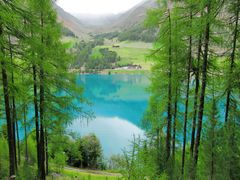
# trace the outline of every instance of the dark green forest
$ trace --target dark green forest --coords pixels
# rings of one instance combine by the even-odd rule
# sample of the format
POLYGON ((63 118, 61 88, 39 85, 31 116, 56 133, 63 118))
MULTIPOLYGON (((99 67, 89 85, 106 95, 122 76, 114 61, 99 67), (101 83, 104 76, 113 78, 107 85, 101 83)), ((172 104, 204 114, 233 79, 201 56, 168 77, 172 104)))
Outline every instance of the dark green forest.
POLYGON ((79 68, 84 67, 84 72, 87 73, 91 73, 98 72, 105 69, 110 69, 117 66, 117 64, 116 64, 120 59, 120 58, 116 52, 112 51, 111 51, 107 48, 93 49, 98 46, 103 45, 103 40, 102 38, 98 38, 93 41, 87 42, 82 41, 78 43, 77 43, 72 47, 71 51, 76 51, 76 55, 75 60, 70 67, 75 68, 79 68))
POLYGON ((47 179, 51 173, 61 173, 65 166, 69 166, 89 169, 110 170, 116 170, 122 174, 118 179, 139 180, 174 179, 187 179, 236 180, 240 179, 240 53, 239 22, 240 0, 156 0, 156 6, 148 11, 145 24, 121 33, 115 32, 98 35, 92 42, 78 42, 73 47, 61 40, 63 35, 75 37, 74 33, 57 22, 57 15, 53 7, 53 0, 0 0, 0 102, 0 179, 47 179), (121 41, 130 40, 139 40, 147 42, 153 42, 153 47, 146 58, 154 62, 149 76, 151 83, 147 90, 150 94, 149 103, 141 122, 142 128, 145 132, 145 138, 135 137, 132 141, 131 149, 124 151, 122 156, 116 155, 111 157, 107 164, 104 159, 100 142, 94 134, 81 137, 75 136, 67 133, 66 127, 71 124, 74 118, 80 118, 87 120, 93 118, 92 112, 84 109, 84 105, 91 104, 83 95, 84 88, 76 85, 76 74, 71 72, 71 68, 79 68, 84 64, 87 69, 95 69, 94 73, 102 69, 111 69, 121 59, 116 53, 106 48, 98 49, 97 53, 93 53, 95 47, 104 43, 104 39, 117 38, 121 41), (75 101, 82 102, 78 106, 75 101))

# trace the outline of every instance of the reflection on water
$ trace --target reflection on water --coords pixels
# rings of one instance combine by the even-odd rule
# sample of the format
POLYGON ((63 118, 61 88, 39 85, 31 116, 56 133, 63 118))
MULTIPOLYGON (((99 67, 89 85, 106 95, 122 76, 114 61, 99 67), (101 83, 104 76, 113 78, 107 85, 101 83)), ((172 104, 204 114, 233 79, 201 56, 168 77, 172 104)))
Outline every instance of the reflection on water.
POLYGON ((79 120, 75 120, 71 128, 73 131, 77 132, 82 135, 90 133, 95 133, 100 140, 102 144, 105 156, 108 156, 112 154, 120 153, 123 148, 129 145, 129 143, 133 136, 133 134, 138 135, 138 134, 142 135, 143 131, 139 127, 141 119, 146 108, 149 95, 146 93, 146 89, 149 85, 149 81, 147 77, 143 75, 79 75, 77 83, 83 85, 85 90, 85 97, 94 104, 92 106, 86 108, 90 108, 95 113, 96 119, 90 122, 88 126, 82 126, 79 120))
POLYGON ((103 151, 106 156, 111 156, 109 155, 121 153, 122 149, 126 147, 126 148, 130 145, 130 141, 133 137, 133 135, 138 136, 143 136, 143 131, 139 128, 126 120, 118 118, 119 117, 95 117, 97 118, 93 121, 89 122, 88 125, 80 120, 78 120, 74 121, 73 126, 72 124, 71 130, 76 132, 80 132, 80 135, 90 134, 88 133, 94 132, 96 136, 100 139, 100 141, 103 146, 103 151))

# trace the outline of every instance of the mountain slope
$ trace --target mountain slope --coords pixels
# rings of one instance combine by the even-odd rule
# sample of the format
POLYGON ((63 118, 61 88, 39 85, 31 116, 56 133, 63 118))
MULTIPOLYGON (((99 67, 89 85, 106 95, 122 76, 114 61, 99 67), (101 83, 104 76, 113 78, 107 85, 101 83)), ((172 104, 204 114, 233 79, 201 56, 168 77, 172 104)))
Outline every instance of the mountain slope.
POLYGON ((121 14, 105 16, 106 17, 95 17, 96 18, 95 20, 94 17, 90 17, 86 15, 76 15, 76 17, 73 16, 66 12, 56 4, 54 5, 57 12, 59 21, 62 22, 65 27, 69 29, 77 36, 82 39, 87 39, 90 37, 89 33, 97 34, 109 32, 119 31, 123 31, 135 27, 143 22, 146 16, 146 12, 149 8, 153 8, 156 4, 155 0, 146 0, 127 11, 121 14), (101 19, 101 24, 100 22, 101 19))
POLYGON ((78 19, 72 15, 66 12, 60 7, 58 5, 54 4, 54 7, 57 13, 58 20, 63 26, 72 31, 75 35, 81 39, 86 40, 90 38, 89 34, 88 36, 89 30, 89 28, 85 27, 85 25, 78 19))
POLYGON ((138 25, 141 23, 143 23, 144 19, 145 19, 147 10, 156 6, 156 4, 155 0, 147 0, 137 5, 128 11, 122 14, 117 20, 111 27, 113 29, 121 30, 130 28, 134 26, 138 25))

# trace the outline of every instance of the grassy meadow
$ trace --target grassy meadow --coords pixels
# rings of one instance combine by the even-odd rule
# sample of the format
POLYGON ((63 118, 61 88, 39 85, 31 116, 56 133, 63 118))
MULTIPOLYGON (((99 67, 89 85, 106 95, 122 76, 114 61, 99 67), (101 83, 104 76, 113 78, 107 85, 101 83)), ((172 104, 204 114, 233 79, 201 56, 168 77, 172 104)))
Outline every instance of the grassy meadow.
MULTIPOLYGON (((93 53, 98 53, 98 50, 102 48, 109 48, 109 50, 114 51, 120 56, 121 60, 117 63, 122 66, 131 64, 136 65, 140 65, 142 68, 143 69, 139 72, 144 71, 148 71, 151 69, 152 63, 151 61, 147 59, 147 55, 149 55, 151 46, 153 46, 149 43, 139 42, 123 41, 125 42, 113 43, 108 43, 102 46, 97 46, 94 51, 93 53), (118 48, 112 48, 113 44, 121 46, 118 48)), ((123 70, 118 71, 121 73, 126 72, 123 70)))

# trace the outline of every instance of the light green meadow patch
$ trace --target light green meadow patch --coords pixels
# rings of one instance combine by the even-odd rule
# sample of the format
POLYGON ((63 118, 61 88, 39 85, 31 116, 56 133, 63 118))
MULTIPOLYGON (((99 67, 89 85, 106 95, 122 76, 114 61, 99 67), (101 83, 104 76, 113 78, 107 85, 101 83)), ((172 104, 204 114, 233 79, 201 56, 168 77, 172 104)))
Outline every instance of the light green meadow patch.
POLYGON ((140 65, 142 68, 142 70, 150 70, 152 65, 152 63, 149 59, 148 61, 146 57, 150 52, 151 45, 150 43, 138 42, 131 42, 125 41, 120 43, 114 44, 121 46, 118 48, 113 48, 112 45, 97 46, 94 51, 95 54, 97 49, 98 50, 102 48, 109 48, 109 50, 117 52, 118 56, 120 56, 121 60, 117 63, 122 66, 131 64, 136 65, 140 65))

